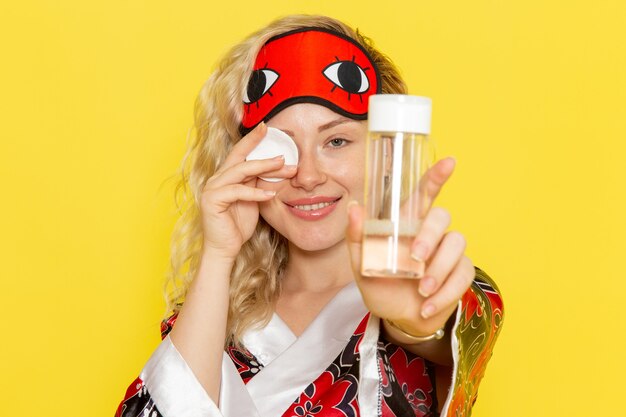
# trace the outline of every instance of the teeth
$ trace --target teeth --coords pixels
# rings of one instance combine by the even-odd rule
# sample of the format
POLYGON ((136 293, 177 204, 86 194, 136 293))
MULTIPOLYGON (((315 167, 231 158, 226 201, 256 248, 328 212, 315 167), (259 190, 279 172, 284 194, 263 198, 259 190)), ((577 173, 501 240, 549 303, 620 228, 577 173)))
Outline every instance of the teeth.
POLYGON ((327 202, 325 203, 320 203, 309 205, 299 205, 293 206, 296 208, 303 211, 308 211, 317 210, 328 206, 334 203, 332 202, 327 202))

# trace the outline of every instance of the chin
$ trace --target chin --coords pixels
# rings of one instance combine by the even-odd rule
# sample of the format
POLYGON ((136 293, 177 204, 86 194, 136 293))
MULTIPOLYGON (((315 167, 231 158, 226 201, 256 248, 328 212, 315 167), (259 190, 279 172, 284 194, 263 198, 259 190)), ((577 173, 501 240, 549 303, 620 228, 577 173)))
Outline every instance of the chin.
POLYGON ((339 244, 343 243, 345 239, 344 235, 338 236, 328 236, 330 235, 318 236, 309 234, 305 236, 299 236, 287 237, 289 243, 303 251, 314 252, 323 251, 335 247, 339 244))

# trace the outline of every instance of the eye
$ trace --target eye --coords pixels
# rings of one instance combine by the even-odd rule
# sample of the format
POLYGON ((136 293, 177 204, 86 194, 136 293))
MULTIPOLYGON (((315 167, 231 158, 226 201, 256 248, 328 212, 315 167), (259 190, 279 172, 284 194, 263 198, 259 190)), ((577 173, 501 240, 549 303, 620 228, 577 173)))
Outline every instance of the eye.
POLYGON ((346 145, 349 142, 345 139, 341 138, 337 138, 333 139, 328 142, 331 147, 336 148, 342 147, 346 145))
POLYGON ((258 101, 262 96, 266 94, 279 77, 278 73, 270 69, 259 69, 254 71, 253 71, 248 84, 246 93, 243 99, 244 103, 249 104, 258 101))
POLYGON ((324 69, 323 74, 333 83, 349 93, 354 94, 363 93, 369 89, 369 82, 367 76, 362 68, 354 62, 350 61, 339 61, 329 65, 324 69))

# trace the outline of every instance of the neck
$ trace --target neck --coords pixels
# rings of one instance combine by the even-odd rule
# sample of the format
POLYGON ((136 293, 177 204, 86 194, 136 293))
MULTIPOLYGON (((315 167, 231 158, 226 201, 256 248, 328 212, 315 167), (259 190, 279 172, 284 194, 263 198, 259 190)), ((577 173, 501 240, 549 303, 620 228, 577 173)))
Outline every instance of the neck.
POLYGON ((353 272, 351 267, 349 251, 345 240, 332 247, 321 251, 305 251, 289 243, 289 260, 283 277, 282 290, 288 292, 323 292, 343 287, 354 280, 353 272))

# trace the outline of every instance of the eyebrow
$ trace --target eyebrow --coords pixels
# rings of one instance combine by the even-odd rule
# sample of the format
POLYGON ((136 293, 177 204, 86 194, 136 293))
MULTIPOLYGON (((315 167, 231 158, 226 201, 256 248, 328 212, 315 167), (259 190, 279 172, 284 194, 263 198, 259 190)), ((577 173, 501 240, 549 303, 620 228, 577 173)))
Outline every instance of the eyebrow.
MULTIPOLYGON (((344 117, 339 118, 318 127, 318 133, 320 133, 324 131, 345 123, 354 122, 356 122, 356 120, 344 117)), ((293 138, 295 136, 293 131, 285 129, 280 129, 285 133, 289 135, 289 136, 293 138)))
POLYGON ((354 121, 355 120, 343 117, 342 117, 323 125, 318 128, 318 132, 320 133, 324 131, 332 128, 338 125, 354 121))

